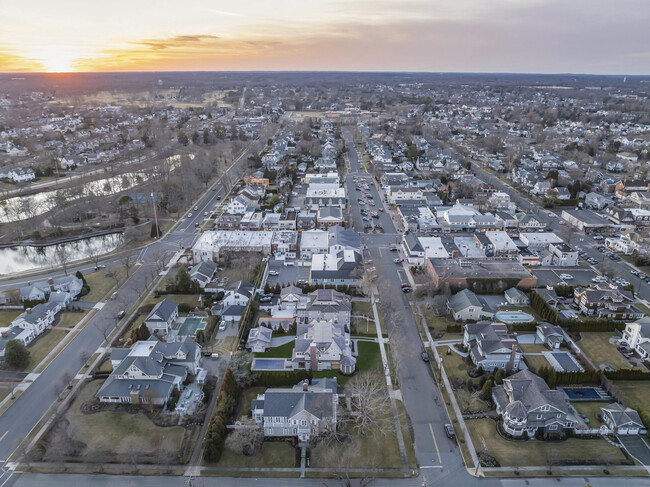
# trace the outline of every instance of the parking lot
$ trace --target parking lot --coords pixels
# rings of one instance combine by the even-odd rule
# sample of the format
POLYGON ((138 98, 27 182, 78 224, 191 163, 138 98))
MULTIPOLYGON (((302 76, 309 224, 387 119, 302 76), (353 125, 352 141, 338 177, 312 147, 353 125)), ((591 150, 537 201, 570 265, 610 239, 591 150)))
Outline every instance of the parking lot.
POLYGON ((267 281, 270 286, 275 286, 278 282, 280 285, 287 284, 296 284, 300 280, 309 281, 310 266, 299 266, 295 264, 291 266, 287 266, 283 265, 283 261, 273 259, 269 261, 269 271, 279 272, 279 275, 275 276, 269 273, 267 281))
POLYGON ((561 284, 562 280, 559 276, 562 274, 572 275, 573 279, 564 281, 569 285, 574 286, 580 285, 585 286, 592 284, 592 279, 598 275, 590 269, 584 268, 574 268, 558 267, 554 269, 538 269, 531 271, 538 279, 538 287, 561 284))

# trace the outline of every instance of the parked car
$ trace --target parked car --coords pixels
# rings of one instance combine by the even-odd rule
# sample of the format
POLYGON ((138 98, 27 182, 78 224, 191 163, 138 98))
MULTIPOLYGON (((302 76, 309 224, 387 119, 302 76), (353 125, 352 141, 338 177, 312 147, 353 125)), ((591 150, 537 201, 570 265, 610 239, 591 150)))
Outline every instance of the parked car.
POLYGON ((270 270, 269 273, 269 275, 274 276, 278 276, 279 274, 279 272, 274 270, 270 270))
POLYGON ((429 357, 427 352, 422 352, 421 356, 423 361, 425 362, 429 362, 429 357))
POLYGON ((219 330, 222 331, 224 331, 226 329, 227 325, 228 324, 224 321, 223 320, 219 326, 219 330))
POLYGON ((444 428, 446 433, 447 437, 451 439, 455 439, 455 433, 452 425, 450 424, 445 424, 444 428))

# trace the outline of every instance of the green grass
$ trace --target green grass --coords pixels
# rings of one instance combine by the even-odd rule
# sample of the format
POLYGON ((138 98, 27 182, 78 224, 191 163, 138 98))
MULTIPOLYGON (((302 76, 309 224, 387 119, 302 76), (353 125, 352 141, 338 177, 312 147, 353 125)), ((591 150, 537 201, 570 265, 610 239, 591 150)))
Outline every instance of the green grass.
POLYGON ((372 316, 371 304, 369 302, 361 301, 352 301, 352 314, 355 315, 368 316, 372 316))
POLYGON ((524 359, 529 368, 533 373, 544 367, 550 367, 549 363, 543 355, 528 355, 524 354, 524 359))
POLYGON ((0 327, 5 327, 9 326, 14 319, 24 312, 24 310, 20 310, 0 311, 0 327))
POLYGON ((269 351, 261 353, 255 353, 255 357, 272 358, 291 358, 292 352, 295 344, 294 340, 285 344, 270 349, 269 351))
POLYGON ((603 402, 574 402, 572 404, 579 414, 585 414, 590 421, 588 426, 591 428, 598 428, 602 424, 599 420, 597 415, 601 414, 601 408, 607 404, 603 402))
POLYGON ((549 349, 544 344, 540 343, 533 344, 527 343, 522 343, 519 345, 523 353, 540 353, 544 351, 548 351, 549 349))
POLYGON ((358 372, 363 372, 375 369, 381 371, 383 369, 379 344, 374 342, 357 341, 356 343, 358 348, 357 365, 358 372))
POLYGON ((92 302, 98 302, 103 299, 106 295, 115 285, 115 278, 107 275, 109 273, 115 273, 121 282, 125 274, 125 270, 118 268, 108 270, 102 270, 83 275, 89 287, 90 287, 90 291, 87 295, 80 298, 81 301, 92 302))
POLYGON ((377 335, 376 329, 376 325, 374 321, 356 318, 351 318, 351 323, 356 330, 357 334, 361 334, 368 335, 376 337, 377 335))
POLYGON ((445 370, 449 378, 454 377, 458 377, 464 380, 468 379, 467 366, 462 357, 453 351, 449 354, 446 353, 449 348, 447 345, 437 347, 438 352, 442 359, 445 370))
POLYGON ((174 302, 178 304, 186 304, 193 308, 200 307, 198 308, 203 308, 203 303, 198 301, 199 294, 183 295, 170 294, 166 295, 162 295, 157 298, 153 295, 143 304, 156 304, 161 301, 167 298, 174 302))
POLYGON ((288 442, 280 441, 275 442, 265 441, 262 446, 262 451, 257 455, 251 457, 237 454, 225 448, 219 462, 215 464, 203 463, 207 466, 230 467, 238 468, 243 467, 272 468, 290 468, 295 467, 296 457, 295 448, 291 446, 288 442))
POLYGON ((618 398, 623 404, 632 408, 639 412, 643 411, 648 415, 650 415, 650 383, 646 381, 613 381, 615 393, 618 398))
POLYGON ((638 307, 641 310, 648 315, 650 315, 650 308, 642 303, 638 301, 637 300, 634 304, 634 306, 638 307))
POLYGON ((131 414, 115 412, 103 412, 92 414, 83 414, 80 409, 81 404, 93 397, 104 381, 96 380, 85 385, 78 396, 72 403, 65 416, 70 423, 67 432, 72 439, 81 441, 87 444, 81 456, 95 455, 99 452, 106 451, 127 456, 137 452, 143 454, 154 454, 162 449, 174 453, 178 452, 184 436, 184 428, 178 426, 162 428, 155 425, 143 414, 131 414))
POLYGON ((51 329, 46 331, 35 339, 28 347, 30 354, 30 361, 25 371, 32 371, 47 355, 69 332, 64 330, 53 330, 51 329))
POLYGON ((75 326, 85 317, 89 310, 85 310, 82 312, 62 312, 57 315, 58 321, 54 325, 60 327, 72 328, 75 326))
POLYGON ((616 335, 608 332, 581 332, 581 339, 576 343, 597 368, 602 364, 606 364, 614 369, 627 368, 633 368, 627 362, 619 353, 614 345, 609 343, 609 339, 616 335))
POLYGON ((627 460, 619 448, 614 446, 602 439, 581 439, 571 438, 561 442, 549 442, 533 440, 525 441, 513 441, 504 439, 497 433, 495 421, 490 419, 474 419, 465 421, 475 447, 479 452, 485 449, 492 456, 503 466, 544 466, 561 462, 579 463, 588 461, 602 464, 622 462, 627 460))

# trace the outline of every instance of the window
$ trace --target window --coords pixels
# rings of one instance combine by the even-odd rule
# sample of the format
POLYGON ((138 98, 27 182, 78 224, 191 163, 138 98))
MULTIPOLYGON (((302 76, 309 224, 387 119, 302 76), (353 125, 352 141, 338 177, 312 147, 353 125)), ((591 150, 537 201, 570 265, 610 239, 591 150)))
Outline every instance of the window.
POLYGON ((557 430, 558 426, 555 424, 553 424, 549 426, 549 430, 557 430))
POLYGON ((302 420, 301 422, 302 426, 306 426, 307 425, 307 421, 306 420, 302 420))

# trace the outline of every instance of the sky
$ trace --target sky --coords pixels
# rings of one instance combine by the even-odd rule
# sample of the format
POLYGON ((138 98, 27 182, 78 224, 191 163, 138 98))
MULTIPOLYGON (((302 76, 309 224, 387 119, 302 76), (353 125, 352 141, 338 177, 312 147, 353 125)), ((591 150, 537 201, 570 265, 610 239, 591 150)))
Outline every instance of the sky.
POLYGON ((0 72, 137 71, 312 70, 376 71, 578 73, 650 75, 650 0, 242 0, 236 1, 210 0, 173 1, 167 0, 0 0, 0 72))

